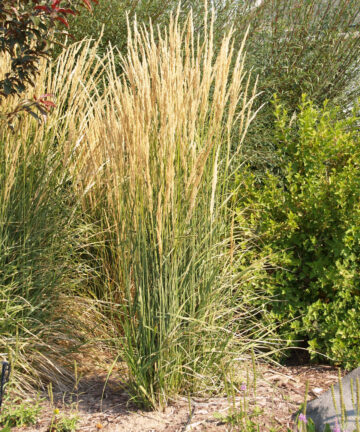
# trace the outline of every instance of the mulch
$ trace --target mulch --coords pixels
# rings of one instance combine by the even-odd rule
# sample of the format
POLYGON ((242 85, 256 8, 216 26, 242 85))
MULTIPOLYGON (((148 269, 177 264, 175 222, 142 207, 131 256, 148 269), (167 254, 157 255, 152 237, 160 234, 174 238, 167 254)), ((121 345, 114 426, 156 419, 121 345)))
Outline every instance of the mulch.
MULTIPOLYGON (((131 432, 204 432, 247 431, 249 427, 234 426, 224 420, 230 411, 234 405, 238 414, 244 409, 244 404, 248 403, 247 412, 251 413, 255 405, 253 390, 250 388, 246 390, 247 396, 241 390, 230 398, 191 398, 191 407, 187 398, 180 398, 175 401, 162 412, 157 411, 149 412, 137 409, 131 402, 128 395, 114 378, 109 380, 104 391, 105 375, 98 374, 91 377, 83 377, 76 392, 65 393, 54 393, 54 399, 51 405, 48 400, 42 401, 42 413, 37 423, 31 427, 21 428, 22 432, 48 432, 56 407, 60 412, 57 417, 75 415, 79 416, 78 431, 131 432)), ((254 419, 261 432, 284 432, 295 428, 292 417, 304 400, 307 384, 308 386, 308 400, 315 398, 335 384, 338 378, 338 369, 325 365, 277 366, 262 364, 257 366, 256 405, 261 409, 254 419)), ((243 367, 238 374, 244 373, 243 367)), ((16 432, 20 429, 12 429, 16 432)))

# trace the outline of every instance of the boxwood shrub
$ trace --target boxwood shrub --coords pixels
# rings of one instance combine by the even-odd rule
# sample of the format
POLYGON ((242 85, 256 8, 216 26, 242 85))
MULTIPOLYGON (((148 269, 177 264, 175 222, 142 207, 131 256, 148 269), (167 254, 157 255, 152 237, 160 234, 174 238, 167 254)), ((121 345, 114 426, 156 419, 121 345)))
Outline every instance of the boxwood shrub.
POLYGON ((359 119, 355 113, 346 119, 341 118, 339 109, 329 108, 326 103, 319 109, 304 96, 297 115, 290 116, 275 100, 275 165, 261 176, 249 166, 237 176, 237 228, 244 241, 244 248, 251 246, 250 252, 244 255, 243 264, 245 269, 250 261, 261 260, 263 264, 247 289, 261 285, 273 298, 271 304, 263 307, 263 318, 279 325, 279 333, 288 340, 289 345, 295 345, 299 339, 305 341, 312 358, 318 360, 320 354, 327 356, 334 363, 349 367, 360 365, 360 149, 359 119))

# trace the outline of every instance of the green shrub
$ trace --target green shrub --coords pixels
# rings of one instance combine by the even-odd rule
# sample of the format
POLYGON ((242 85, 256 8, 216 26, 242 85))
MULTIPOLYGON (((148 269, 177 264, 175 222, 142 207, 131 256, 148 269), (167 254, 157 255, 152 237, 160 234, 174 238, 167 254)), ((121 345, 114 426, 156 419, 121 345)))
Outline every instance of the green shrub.
POLYGON ((280 333, 287 336, 291 344, 298 338, 306 340, 313 359, 317 351, 328 356, 336 362, 348 367, 355 365, 360 361, 359 349, 360 333, 359 315, 360 310, 360 136, 356 126, 359 119, 354 115, 345 120, 338 120, 339 111, 324 104, 323 108, 317 109, 304 97, 298 115, 290 117, 285 109, 275 102, 275 137, 274 144, 277 170, 268 170, 259 181, 249 166, 238 177, 238 209, 237 216, 238 228, 253 245, 252 252, 242 263, 246 266, 250 260, 262 258, 265 264, 258 274, 255 284, 260 284, 268 293, 277 298, 264 311, 265 319, 281 324, 280 333))

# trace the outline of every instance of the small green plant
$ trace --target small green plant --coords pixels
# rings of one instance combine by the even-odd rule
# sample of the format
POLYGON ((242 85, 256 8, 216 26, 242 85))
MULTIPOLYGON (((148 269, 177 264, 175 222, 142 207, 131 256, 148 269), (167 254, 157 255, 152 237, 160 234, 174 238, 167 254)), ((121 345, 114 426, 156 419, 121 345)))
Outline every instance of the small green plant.
POLYGON ((256 418, 263 414, 263 410, 256 404, 257 373, 254 353, 252 351, 252 381, 250 381, 249 372, 247 368, 246 378, 246 382, 242 382, 239 387, 235 381, 232 370, 231 368, 228 375, 225 370, 223 371, 224 379, 224 389, 229 399, 230 407, 227 413, 223 413, 217 412, 213 414, 214 418, 218 420, 222 423, 227 424, 238 431, 249 432, 260 432, 260 426, 256 423, 256 418), (255 405, 250 408, 249 403, 249 395, 252 394, 255 405), (236 395, 240 395, 240 400, 237 401, 236 395))
MULTIPOLYGON (((298 432, 316 432, 315 430, 315 426, 312 420, 312 419, 306 417, 306 415, 302 413, 300 413, 296 421, 297 429, 298 432)), ((327 430, 324 431, 327 432, 327 430)))
POLYGON ((234 413, 231 409, 226 415, 218 413, 214 413, 214 418, 219 420, 220 423, 227 424, 233 427, 236 427, 236 431, 249 432, 260 432, 260 427, 253 418, 260 415, 262 411, 256 412, 258 411, 252 411, 251 413, 245 412, 238 408, 234 413))
MULTIPOLYGON (((74 385, 74 392, 70 394, 71 398, 75 395, 76 397, 76 402, 65 405, 64 400, 64 406, 68 405, 71 409, 70 415, 60 411, 60 409, 54 406, 54 397, 53 390, 51 382, 47 387, 50 405, 53 409, 53 412, 49 429, 49 432, 75 432, 79 421, 79 417, 77 413, 78 409, 78 386, 80 378, 79 379, 78 372, 77 363, 75 360, 74 365, 75 380, 74 385)), ((65 400, 65 394, 64 397, 65 400)))
POLYGON ((52 418, 49 430, 49 432, 76 432, 79 421, 79 415, 73 413, 69 415, 60 412, 58 408, 54 409, 52 418))
POLYGON ((29 402, 25 402, 18 398, 11 400, 7 397, 2 410, 0 413, 0 426, 6 429, 7 428, 17 427, 19 428, 35 424, 41 411, 41 408, 39 399, 36 399, 35 404, 34 401, 29 402))
POLYGON ((315 426, 311 418, 307 418, 306 413, 307 402, 309 387, 309 383, 307 380, 306 385, 304 400, 303 404, 301 406, 300 412, 297 417, 295 421, 297 428, 297 432, 315 432, 315 426))

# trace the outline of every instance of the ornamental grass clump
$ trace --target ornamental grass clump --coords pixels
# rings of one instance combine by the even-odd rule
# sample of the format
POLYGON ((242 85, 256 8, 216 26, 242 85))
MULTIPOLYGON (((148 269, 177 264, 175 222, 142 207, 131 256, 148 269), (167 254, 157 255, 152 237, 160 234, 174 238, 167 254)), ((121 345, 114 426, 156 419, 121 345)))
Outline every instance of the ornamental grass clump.
MULTIPOLYGON (((185 25, 180 27, 177 17, 172 17, 168 28, 155 41, 153 29, 147 30, 136 24, 129 29, 128 54, 122 58, 123 76, 117 76, 113 49, 108 52, 109 65, 106 69, 106 90, 100 102, 94 105, 81 145, 81 168, 77 183, 82 185, 83 211, 97 227, 97 246, 90 251, 98 265, 99 279, 92 290, 98 298, 110 305, 110 313, 118 328, 121 358, 127 363, 133 392, 138 401, 149 406, 163 406, 171 396, 179 392, 214 390, 221 384, 221 367, 227 356, 231 358, 234 347, 234 321, 245 322, 249 333, 253 325, 251 314, 239 300, 238 284, 229 269, 233 265, 235 241, 231 237, 230 179, 236 167, 234 161, 253 115, 251 109, 256 89, 249 89, 249 78, 243 69, 244 51, 234 52, 231 31, 224 36, 218 53, 214 52, 213 19, 205 19, 202 43, 195 32, 190 14, 185 25), (234 130, 238 138, 237 142, 231 142, 234 130)), ((238 324, 238 341, 246 337, 238 324)), ((250 348, 248 339, 240 344, 242 350, 250 348)))
MULTIPOLYGON (((15 136, 8 130, 3 134, 1 192, 1 243, 7 250, 0 255, 7 273, 1 273, 4 296, 0 304, 1 352, 10 353, 17 361, 15 381, 40 384, 65 381, 58 376, 69 376, 67 365, 73 361, 70 351, 96 337, 96 343, 118 348, 118 360, 126 363, 133 398, 147 407, 163 407, 176 393, 213 393, 223 387, 222 375, 229 365, 244 359, 246 351, 262 349, 269 330, 258 320, 249 298, 259 295, 252 290, 250 295, 241 287, 252 266, 238 274, 237 234, 234 229, 232 190, 234 173, 239 169, 237 156, 254 114, 252 110, 255 92, 244 69, 243 47, 235 53, 231 31, 224 36, 218 50, 214 48, 213 20, 206 13, 202 35, 195 33, 192 15, 181 26, 177 17, 171 17, 169 26, 155 38, 153 29, 147 30, 136 24, 129 26, 128 54, 122 57, 113 47, 99 58, 96 44, 86 41, 69 46, 54 63, 41 65, 35 95, 50 94, 55 107, 40 125, 29 116, 20 116, 15 136), (117 75, 119 54, 122 74, 117 75)), ((1 107, 5 115, 12 105, 1 107)))
MULTIPOLYGON (((53 68, 44 60, 39 66, 39 82, 23 97, 28 100, 33 97, 33 92, 39 96, 50 92, 56 106, 41 124, 27 113, 20 114, 13 133, 4 120, 22 102, 17 95, 0 102, 0 112, 4 116, 0 121, 0 361, 7 359, 12 363, 11 387, 19 393, 40 387, 44 388, 49 381, 64 388, 72 383, 70 366, 73 362, 72 351, 86 340, 84 321, 90 322, 89 315, 96 316, 89 302, 78 295, 83 280, 89 277, 89 272, 78 257, 80 235, 84 230, 79 219, 79 199, 71 188, 76 162, 72 145, 76 142, 75 130, 80 134, 83 117, 79 112, 85 113, 89 95, 94 88, 89 70, 97 71, 87 59, 95 52, 90 49, 90 43, 76 44, 65 51, 53 68), (77 103, 68 103, 76 98, 77 103)), ((4 54, 0 59, 0 79, 8 68, 11 59, 4 54)))
POLYGON ((14 372, 12 382, 18 390, 28 390, 33 385, 38 385, 48 380, 56 382, 69 382, 69 375, 63 367, 64 361, 64 346, 74 341, 75 334, 69 335, 68 319, 64 319, 62 315, 65 309, 64 300, 71 284, 70 278, 74 271, 70 257, 71 245, 70 240, 74 230, 69 218, 70 210, 64 203, 68 198, 62 179, 66 178, 59 152, 48 139, 36 141, 35 120, 26 121, 16 133, 12 133, 6 125, 0 132, 0 360, 8 359, 11 363, 14 372))

